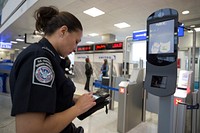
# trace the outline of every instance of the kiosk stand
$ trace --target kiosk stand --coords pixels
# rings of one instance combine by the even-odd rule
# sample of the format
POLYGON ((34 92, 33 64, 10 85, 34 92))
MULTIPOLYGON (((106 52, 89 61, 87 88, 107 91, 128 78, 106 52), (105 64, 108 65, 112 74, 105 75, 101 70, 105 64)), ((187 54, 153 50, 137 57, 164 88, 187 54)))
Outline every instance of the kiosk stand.
POLYGON ((146 74, 144 87, 148 92, 152 94, 160 97, 159 109, 158 128, 158 133, 172 133, 173 131, 173 95, 175 91, 176 87, 177 73, 177 59, 178 31, 178 13, 176 10, 167 8, 168 9, 162 9, 155 12, 150 15, 147 19, 147 51, 146 74))

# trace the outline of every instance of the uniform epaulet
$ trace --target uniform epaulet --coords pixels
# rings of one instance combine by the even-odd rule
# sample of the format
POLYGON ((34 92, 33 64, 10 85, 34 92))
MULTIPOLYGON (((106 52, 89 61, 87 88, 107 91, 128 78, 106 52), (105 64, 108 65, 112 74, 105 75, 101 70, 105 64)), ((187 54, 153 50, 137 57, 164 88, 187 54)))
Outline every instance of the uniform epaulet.
POLYGON ((53 55, 54 57, 55 55, 50 49, 46 47, 42 47, 42 49, 47 51, 53 55))

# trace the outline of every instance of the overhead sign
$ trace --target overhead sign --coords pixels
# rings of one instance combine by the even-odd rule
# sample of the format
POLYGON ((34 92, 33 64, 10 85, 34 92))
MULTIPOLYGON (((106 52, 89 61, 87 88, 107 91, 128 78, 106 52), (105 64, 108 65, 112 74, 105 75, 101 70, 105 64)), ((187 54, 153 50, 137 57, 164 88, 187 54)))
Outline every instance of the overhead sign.
POLYGON ((92 52, 104 50, 122 50, 123 48, 123 42, 114 42, 112 43, 103 43, 97 44, 87 45, 77 46, 76 52, 90 52, 90 51, 92 52))
POLYGON ((86 51, 93 51, 93 45, 88 45, 84 46, 77 46, 77 52, 86 51))
POLYGON ((12 48, 12 44, 10 43, 0 42, 0 48, 11 49, 12 48))
MULTIPOLYGON (((134 31, 133 34, 133 40, 135 41, 139 41, 146 40, 146 32, 148 31, 144 30, 142 31, 134 31)), ((184 36, 184 27, 183 26, 179 26, 178 29, 178 36, 180 37, 184 36)))
POLYGON ((136 32, 138 31, 134 32, 133 33, 133 40, 137 41, 146 40, 146 35, 147 31, 146 30, 144 31, 140 31, 136 32))
POLYGON ((37 35, 29 34, 25 34, 25 43, 30 44, 32 44, 40 41, 43 37, 42 35, 37 35))
POLYGON ((96 44, 95 47, 95 51, 104 50, 110 50, 123 49, 123 43, 121 42, 117 42, 115 43, 108 43, 102 44, 104 43, 100 44, 96 44))
POLYGON ((116 59, 116 55, 101 55, 100 54, 99 59, 111 59, 115 60, 116 59))
POLYGON ((184 27, 183 26, 179 26, 178 29, 178 36, 180 37, 184 36, 184 27))

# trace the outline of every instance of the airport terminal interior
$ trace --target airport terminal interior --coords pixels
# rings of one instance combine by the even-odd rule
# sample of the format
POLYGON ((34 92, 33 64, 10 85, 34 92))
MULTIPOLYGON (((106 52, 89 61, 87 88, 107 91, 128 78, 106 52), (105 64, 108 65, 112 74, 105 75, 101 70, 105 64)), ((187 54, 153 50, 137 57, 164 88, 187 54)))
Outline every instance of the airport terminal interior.
MULTIPOLYGON (((11 117, 11 111, 12 105, 9 79, 11 70, 16 59, 21 52, 44 37, 44 33, 36 30, 35 26, 34 11, 43 6, 55 6, 61 11, 68 11, 77 17, 80 21, 83 27, 83 35, 75 50, 68 57, 70 61, 70 65, 65 70, 65 76, 73 81, 76 88, 75 95, 82 95, 89 92, 84 89, 87 78, 85 72, 86 59, 89 59, 92 67, 92 72, 89 84, 89 91, 93 92, 94 97, 97 101, 101 99, 101 107, 91 113, 88 111, 89 115, 75 118, 72 122, 77 126, 82 126, 85 133, 200 133, 200 94, 199 90, 200 80, 200 0, 177 0, 173 1, 167 0, 150 0, 146 1, 136 0, 14 0, 0 0, 0 133, 16 133, 15 117, 11 117), (107 75, 102 72, 104 62, 107 62, 107 75)), ((100 106, 96 103, 95 107, 100 106)))

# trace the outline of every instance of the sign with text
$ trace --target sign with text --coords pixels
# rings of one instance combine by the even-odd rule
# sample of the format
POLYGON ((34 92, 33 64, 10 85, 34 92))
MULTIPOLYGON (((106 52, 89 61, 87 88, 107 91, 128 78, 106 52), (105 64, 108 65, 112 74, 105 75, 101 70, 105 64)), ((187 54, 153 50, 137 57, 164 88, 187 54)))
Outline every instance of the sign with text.
POLYGON ((0 48, 11 49, 12 48, 12 44, 10 43, 0 42, 0 48))
POLYGON ((95 51, 104 50, 110 50, 123 49, 123 43, 121 42, 116 42, 114 43, 107 43, 103 44, 105 43, 100 44, 96 44, 95 47, 95 51))
POLYGON ((77 46, 77 52, 86 51, 93 51, 93 45, 87 45, 83 46, 77 46))

